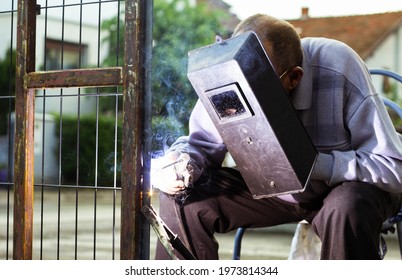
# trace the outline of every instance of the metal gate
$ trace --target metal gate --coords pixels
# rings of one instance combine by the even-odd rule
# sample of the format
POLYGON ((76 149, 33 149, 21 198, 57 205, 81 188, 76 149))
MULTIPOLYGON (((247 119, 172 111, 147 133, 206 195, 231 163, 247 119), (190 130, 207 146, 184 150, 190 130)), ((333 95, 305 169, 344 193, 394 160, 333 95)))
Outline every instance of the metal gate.
POLYGON ((141 214, 141 205, 149 203, 149 156, 150 114, 149 66, 151 57, 152 1, 146 0, 107 1, 83 0, 7 0, 0 9, 0 20, 10 27, 9 53, 2 59, 12 62, 15 58, 15 68, 9 67, 9 81, 13 80, 15 71, 15 95, 10 81, 7 90, 0 95, 0 100, 4 106, 4 119, 7 124, 2 140, 5 162, 0 167, 4 175, 0 180, 0 259, 149 259, 150 227, 141 214), (116 36, 109 48, 115 51, 115 64, 105 67, 103 61, 103 15, 115 11, 109 28, 116 28, 116 36), (119 46, 119 36, 124 36, 124 46, 119 46), (123 35, 118 32, 120 23, 124 24, 123 35), (90 16, 96 15, 94 22, 88 22, 90 16), (37 63, 40 56, 42 64, 37 63))

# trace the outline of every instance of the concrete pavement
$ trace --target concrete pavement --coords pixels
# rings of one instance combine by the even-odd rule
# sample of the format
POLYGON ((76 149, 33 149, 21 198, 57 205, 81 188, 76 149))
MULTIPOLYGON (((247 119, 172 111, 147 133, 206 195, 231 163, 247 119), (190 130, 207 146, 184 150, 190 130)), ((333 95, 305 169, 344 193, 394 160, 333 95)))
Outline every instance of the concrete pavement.
MULTIPOLYGON (((34 230, 33 259, 62 259, 66 260, 77 259, 81 260, 92 259, 104 260, 119 259, 120 233, 120 191, 103 190, 91 191, 85 190, 76 192, 72 189, 60 191, 45 189, 43 193, 39 189, 35 192, 34 217, 34 230)), ((241 259, 287 259, 290 250, 291 242, 296 225, 291 224, 270 228, 247 230, 243 238, 241 259)), ((0 188, 0 260, 7 259, 6 254, 8 250, 8 259, 12 258, 12 218, 13 214, 12 203, 12 193, 0 188)), ((227 234, 217 234, 216 237, 220 245, 219 255, 221 259, 232 259, 235 231, 227 234)), ((401 259, 398 251, 396 234, 385 237, 389 248, 385 260, 401 259)), ((151 258, 153 260, 156 242, 156 236, 151 228, 151 242, 150 246, 151 258)), ((158 206, 157 199, 154 199, 152 204, 157 208, 158 206)))

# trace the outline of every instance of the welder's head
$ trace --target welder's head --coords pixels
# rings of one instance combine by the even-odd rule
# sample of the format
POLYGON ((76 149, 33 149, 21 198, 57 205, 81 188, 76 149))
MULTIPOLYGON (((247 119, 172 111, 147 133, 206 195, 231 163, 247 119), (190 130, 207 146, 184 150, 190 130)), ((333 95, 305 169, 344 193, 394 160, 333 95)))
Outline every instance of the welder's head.
POLYGON ((272 63, 286 90, 290 91, 297 86, 303 74, 302 66, 303 54, 299 35, 293 25, 286 21, 282 20, 266 15, 260 14, 256 14, 240 22, 234 31, 233 36, 239 35, 248 31, 253 31, 259 38, 272 63))

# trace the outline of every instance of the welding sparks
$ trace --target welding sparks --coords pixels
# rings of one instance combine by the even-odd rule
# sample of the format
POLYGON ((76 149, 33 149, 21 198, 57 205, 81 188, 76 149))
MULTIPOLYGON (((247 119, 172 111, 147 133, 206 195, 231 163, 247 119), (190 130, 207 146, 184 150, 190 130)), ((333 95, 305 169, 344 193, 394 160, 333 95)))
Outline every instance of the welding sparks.
POLYGON ((153 160, 151 164, 151 187, 160 189, 160 187, 166 185, 167 182, 173 182, 177 180, 182 180, 187 187, 191 179, 191 173, 188 164, 190 160, 190 156, 186 153, 182 153, 178 156, 172 158, 167 156, 153 160))

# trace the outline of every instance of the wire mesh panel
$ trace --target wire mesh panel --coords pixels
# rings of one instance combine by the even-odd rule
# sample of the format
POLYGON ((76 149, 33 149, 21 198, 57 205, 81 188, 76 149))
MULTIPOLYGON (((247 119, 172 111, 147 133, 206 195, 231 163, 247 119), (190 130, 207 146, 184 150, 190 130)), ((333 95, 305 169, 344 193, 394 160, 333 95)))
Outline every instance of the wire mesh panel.
POLYGON ((8 259, 12 253, 12 231, 13 197, 12 193, 13 179, 13 136, 12 131, 13 115, 15 104, 15 35, 16 29, 15 25, 16 17, 16 1, 3 1, 0 5, 0 19, 2 38, 0 45, 0 138, 0 259, 8 259))
MULTIPOLYGON (((33 231, 33 259, 119 259, 120 196, 121 182, 122 89, 119 85, 107 87, 69 87, 65 88, 43 84, 35 93, 34 136, 34 198, 33 231)), ((123 56, 121 25, 124 19, 124 1, 44 0, 37 0, 35 70, 48 72, 72 69, 87 69, 122 66, 123 56)), ((15 94, 15 63, 17 7, 17 0, 7 0, 0 3, 0 17, 3 39, 0 43, 0 101, 0 259, 12 259, 12 249, 13 177, 15 116, 14 112, 15 94)), ((68 83, 69 77, 63 72, 59 77, 62 83, 68 83)), ((106 71, 104 77, 93 77, 101 81, 108 79, 106 71)))
POLYGON ((155 1, 155 8, 152 0, 0 0, 0 19, 2 39, 0 45, 0 158, 0 259, 149 259, 149 227, 139 208, 150 201, 148 194, 150 182, 149 174, 150 158, 163 155, 166 149, 177 137, 187 131, 189 109, 196 101, 185 74, 187 51, 214 41, 216 33, 225 34, 219 27, 222 16, 206 6, 198 5, 198 1, 155 1), (149 121, 151 117, 154 134, 150 136, 149 121), (150 87, 155 94, 150 106, 150 87), (152 74, 148 67, 152 51, 152 74), (159 27, 151 34, 153 24, 159 27), (152 22, 153 13, 156 20, 152 22))

